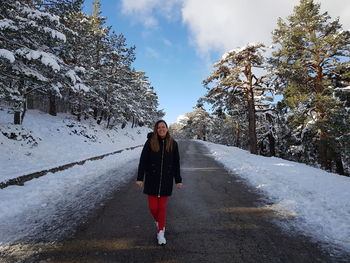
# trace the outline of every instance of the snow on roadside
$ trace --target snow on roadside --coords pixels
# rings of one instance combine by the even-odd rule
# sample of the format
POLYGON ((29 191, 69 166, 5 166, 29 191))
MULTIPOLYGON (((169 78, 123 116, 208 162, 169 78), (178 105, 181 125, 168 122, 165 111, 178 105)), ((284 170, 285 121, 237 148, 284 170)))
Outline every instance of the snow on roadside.
POLYGON ((265 193, 274 204, 270 207, 278 212, 289 216, 293 214, 294 227, 317 239, 332 245, 339 246, 342 250, 350 251, 350 178, 331 173, 299 163, 289 161, 274 157, 266 157, 249 154, 249 152, 238 148, 215 144, 207 142, 200 142, 206 146, 217 160, 233 173, 247 180, 249 184, 265 193))
POLYGON ((110 129, 105 129, 103 124, 98 126, 94 120, 83 120, 79 123, 74 116, 67 114, 60 113, 55 117, 36 110, 28 110, 25 117, 22 125, 15 125, 11 124, 13 116, 5 111, 0 109, 0 153, 0 182, 27 174, 96 156, 134 146, 143 144, 146 140, 146 134, 151 129, 144 127, 131 128, 128 124, 124 129, 118 128, 110 129), (7 138, 12 136, 12 140, 7 138))
POLYGON ((86 162, 84 165, 78 165, 66 170, 55 173, 50 173, 42 177, 27 182, 22 186, 10 186, 4 189, 0 190, 0 251, 5 250, 8 245, 16 241, 42 240, 51 241, 57 240, 71 231, 94 209, 103 204, 111 193, 126 182, 130 180, 136 173, 137 166, 142 147, 135 148, 137 149, 124 151, 118 154, 106 157, 100 160, 86 162))

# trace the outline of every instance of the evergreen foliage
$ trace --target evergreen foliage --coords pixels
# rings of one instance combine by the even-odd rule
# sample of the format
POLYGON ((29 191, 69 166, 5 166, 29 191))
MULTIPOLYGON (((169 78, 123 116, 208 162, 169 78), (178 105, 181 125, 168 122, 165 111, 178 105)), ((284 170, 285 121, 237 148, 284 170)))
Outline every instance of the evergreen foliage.
POLYGON ((278 80, 277 87, 283 96, 283 102, 289 113, 287 121, 300 143, 304 146, 300 148, 312 163, 320 163, 322 167, 331 170, 335 163, 339 172, 343 173, 341 157, 342 146, 339 139, 344 134, 349 133, 349 126, 348 115, 344 108, 344 104, 334 91, 349 72, 344 70, 349 60, 350 50, 350 31, 343 31, 338 18, 332 21, 327 12, 320 14, 320 5, 311 0, 301 0, 299 5, 295 7, 294 12, 286 21, 279 18, 277 28, 273 33, 273 41, 278 46, 271 59, 278 80))
MULTIPOLYGON (((333 21, 327 12, 321 13, 319 4, 312 0, 300 0, 293 13, 285 20, 278 18, 277 27, 273 32, 272 36, 275 47, 266 64, 262 52, 265 47, 261 44, 251 44, 224 54, 221 60, 214 64, 214 72, 203 82, 208 94, 199 99, 199 103, 208 102, 212 107, 213 111, 209 116, 210 121, 206 121, 207 126, 207 139, 213 142, 236 146, 266 156, 276 156, 294 161, 306 163, 345 175, 350 175, 350 32, 343 30, 338 18, 333 21), (281 99, 272 103, 275 90, 281 99), (259 76, 253 69, 265 67, 265 71, 260 71, 259 76)), ((194 112, 186 113, 186 118, 171 127, 176 135, 183 138, 193 138, 199 134, 191 120, 194 112)))
POLYGON ((124 125, 128 121, 132 121, 134 125, 151 124, 154 120, 164 116, 164 112, 157 110, 158 104, 158 98, 147 78, 146 73, 136 71, 132 68, 132 64, 135 59, 135 47, 128 47, 124 36, 111 31, 111 27, 105 26, 105 18, 101 16, 99 0, 94 2, 92 15, 85 14, 81 8, 83 0, 36 0, 16 1, 4 0, 0 8, 0 103, 6 103, 14 112, 14 124, 21 124, 26 108, 38 108, 56 116, 56 111, 69 112, 77 116, 77 119, 93 117, 99 125, 104 121, 109 128, 117 124, 124 125))
POLYGON ((27 96, 34 91, 39 92, 53 96, 61 96, 62 89, 66 88, 68 89, 74 87, 70 77, 76 78, 74 72, 70 66, 64 62, 60 56, 61 51, 61 47, 66 41, 66 37, 64 33, 68 28, 61 24, 58 17, 47 12, 41 11, 37 9, 28 1, 7 1, 2 1, 0 12, 3 18, 0 21, 0 43, 2 48, 0 54, 2 67, 1 76, 4 76, 2 83, 3 91, 6 99, 12 103, 14 112, 14 122, 18 124, 22 121, 25 113, 27 96), (23 113, 21 119, 19 116, 21 112, 23 113))
MULTIPOLYGON (((244 116, 247 112, 249 143, 250 153, 258 154, 257 144, 256 123, 256 113, 268 110, 269 106, 268 101, 272 101, 271 93, 272 89, 268 85, 267 80, 269 76, 265 75, 258 77, 254 70, 264 68, 264 57, 262 53, 264 50, 264 45, 260 43, 258 44, 250 44, 237 50, 233 50, 225 54, 220 61, 214 64, 214 70, 208 78, 203 82, 208 91, 203 100, 212 104, 214 109, 222 110, 232 116, 244 116)), ((236 127, 239 129, 244 125, 241 117, 241 123, 236 127)))

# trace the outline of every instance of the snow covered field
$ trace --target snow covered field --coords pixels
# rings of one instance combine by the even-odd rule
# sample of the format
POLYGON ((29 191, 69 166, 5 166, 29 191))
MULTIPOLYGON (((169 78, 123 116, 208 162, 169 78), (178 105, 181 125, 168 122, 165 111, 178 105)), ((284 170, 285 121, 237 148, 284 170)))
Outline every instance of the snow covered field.
POLYGON ((243 178, 250 185, 262 191, 267 196, 269 203, 273 203, 270 208, 274 209, 285 216, 294 218, 295 225, 293 227, 321 241, 323 241, 350 252, 350 178, 331 173, 302 164, 273 157, 266 157, 253 155, 248 152, 235 147, 231 147, 205 142, 200 142, 208 147, 213 156, 229 170, 233 173, 243 178))

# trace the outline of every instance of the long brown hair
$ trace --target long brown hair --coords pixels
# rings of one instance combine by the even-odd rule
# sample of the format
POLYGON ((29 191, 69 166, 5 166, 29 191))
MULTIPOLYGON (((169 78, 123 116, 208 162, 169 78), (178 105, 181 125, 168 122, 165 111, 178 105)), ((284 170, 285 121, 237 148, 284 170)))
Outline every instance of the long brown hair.
MULTIPOLYGON (((160 147, 158 137, 157 128, 158 130, 158 125, 163 122, 167 128, 169 128, 168 127, 167 123, 163 120, 159 120, 154 124, 153 134, 151 138, 151 147, 152 151, 156 152, 160 151, 160 147)), ((173 138, 170 136, 169 131, 168 131, 165 138, 166 144, 166 150, 167 152, 171 152, 173 149, 173 138)))

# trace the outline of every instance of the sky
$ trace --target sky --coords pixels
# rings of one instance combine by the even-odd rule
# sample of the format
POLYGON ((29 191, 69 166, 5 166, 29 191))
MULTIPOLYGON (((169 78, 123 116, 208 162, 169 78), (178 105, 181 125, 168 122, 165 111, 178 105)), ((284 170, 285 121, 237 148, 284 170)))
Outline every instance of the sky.
MULTIPOLYGON (((241 47, 252 42, 262 42, 268 46, 271 44, 271 33, 276 27, 276 22, 279 16, 284 19, 293 12, 293 7, 298 4, 299 0, 177 0, 100 0, 102 15, 107 18, 106 24, 112 27, 116 33, 122 33, 130 46, 136 46, 136 60, 133 65, 136 70, 145 71, 159 98, 159 108, 167 112, 164 118, 169 124, 176 122, 178 117, 192 111, 198 99, 207 92, 201 82, 209 76, 212 70, 212 64, 219 60, 223 54, 230 50, 241 47)), ((350 0, 321 0, 316 2, 321 3, 321 11, 327 11, 333 19, 339 17, 344 30, 350 30, 350 0)), ((93 0, 85 0, 85 12, 91 13, 93 0)))

